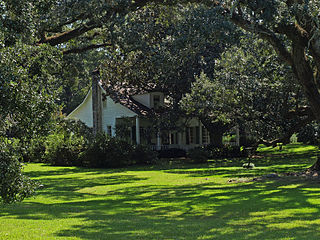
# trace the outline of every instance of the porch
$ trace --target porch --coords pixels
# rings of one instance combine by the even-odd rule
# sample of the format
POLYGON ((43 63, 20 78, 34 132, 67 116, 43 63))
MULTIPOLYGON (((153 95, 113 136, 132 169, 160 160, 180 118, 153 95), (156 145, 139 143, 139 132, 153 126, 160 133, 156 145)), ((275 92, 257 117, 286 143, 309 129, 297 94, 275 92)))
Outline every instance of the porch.
POLYGON ((116 118, 115 125, 115 130, 113 135, 116 135, 127 140, 132 143, 148 145, 150 146, 152 150, 159 150, 175 148, 182 149, 186 150, 205 145, 209 144, 210 140, 209 133, 199 120, 194 119, 193 121, 189 121, 187 125, 184 127, 185 122, 181 123, 181 127, 177 127, 177 130, 160 130, 153 126, 150 120, 137 116, 133 117, 124 117, 116 118))

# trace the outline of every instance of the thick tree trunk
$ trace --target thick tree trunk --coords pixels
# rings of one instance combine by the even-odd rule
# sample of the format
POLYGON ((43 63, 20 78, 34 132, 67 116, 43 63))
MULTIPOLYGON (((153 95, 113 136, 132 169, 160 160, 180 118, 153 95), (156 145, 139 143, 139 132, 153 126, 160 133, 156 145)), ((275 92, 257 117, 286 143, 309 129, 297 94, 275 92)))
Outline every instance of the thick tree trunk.
POLYGON ((317 86, 314 74, 309 62, 307 60, 304 47, 297 44, 293 44, 292 54, 293 58, 293 68, 294 72, 303 88, 307 98, 310 104, 310 106, 314 115, 317 120, 320 120, 320 93, 317 86))
POLYGON ((222 147, 223 145, 222 139, 223 135, 231 126, 230 124, 226 124, 222 122, 212 122, 211 119, 207 118, 201 118, 200 120, 207 130, 208 130, 210 138, 210 144, 215 146, 218 147, 222 147))
POLYGON ((307 171, 315 171, 319 172, 320 170, 320 155, 318 155, 317 158, 316 162, 309 168, 308 167, 307 171))
POLYGON ((264 140, 263 139, 258 142, 259 144, 263 144, 267 146, 273 146, 273 147, 277 146, 277 143, 281 143, 286 144, 290 143, 290 139, 293 134, 298 132, 302 129, 308 124, 315 120, 313 113, 305 118, 297 121, 291 128, 287 129, 286 133, 281 137, 270 141, 264 140))
POLYGON ((222 138, 223 140, 223 134, 225 133, 216 131, 211 132, 210 130, 209 134, 210 138, 210 144, 216 147, 222 147, 223 145, 222 138))

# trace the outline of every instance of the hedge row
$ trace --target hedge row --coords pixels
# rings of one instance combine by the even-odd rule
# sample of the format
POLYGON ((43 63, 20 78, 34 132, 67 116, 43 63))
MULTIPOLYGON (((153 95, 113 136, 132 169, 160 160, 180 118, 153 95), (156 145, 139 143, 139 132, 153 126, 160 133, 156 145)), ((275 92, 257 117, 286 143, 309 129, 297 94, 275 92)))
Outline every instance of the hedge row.
POLYGON ((137 164, 149 164, 153 162, 157 159, 157 153, 142 145, 133 145, 121 139, 110 137, 103 133, 102 133, 95 137, 91 133, 90 129, 80 122, 67 121, 63 121, 57 131, 50 135, 42 139, 34 139, 24 148, 24 160, 30 162, 43 162, 59 166, 77 166, 101 168, 114 168, 137 164))

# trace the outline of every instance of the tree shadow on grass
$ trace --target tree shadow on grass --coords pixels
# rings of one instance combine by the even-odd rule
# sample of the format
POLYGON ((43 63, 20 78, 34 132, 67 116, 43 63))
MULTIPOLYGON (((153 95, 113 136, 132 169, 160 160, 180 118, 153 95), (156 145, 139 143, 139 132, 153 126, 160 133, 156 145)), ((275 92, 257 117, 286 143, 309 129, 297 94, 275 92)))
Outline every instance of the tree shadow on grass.
POLYGON ((77 167, 66 167, 52 166, 48 164, 41 164, 41 165, 46 167, 44 171, 38 170, 24 172, 26 173, 24 174, 31 178, 37 178, 54 176, 55 177, 58 175, 77 174, 81 173, 88 174, 106 174, 123 172, 123 169, 119 168, 107 169, 97 169, 93 168, 77 167), (52 168, 49 172, 47 168, 52 168))
MULTIPOLYGON (((100 194, 90 193, 86 192, 79 191, 88 188, 93 188, 101 187, 106 188, 111 185, 122 185, 139 181, 146 180, 147 178, 136 177, 135 175, 110 175, 112 176, 96 177, 89 179, 66 178, 56 179, 49 179, 45 180, 41 179, 41 183, 44 185, 43 190, 39 194, 46 197, 63 200, 72 200, 90 196, 90 195, 95 196, 100 194)), ((105 190, 105 194, 107 194, 108 190, 105 190)))
POLYGON ((305 167, 301 166, 293 166, 283 165, 285 166, 278 165, 274 165, 267 168, 260 168, 248 169, 240 167, 228 168, 225 167, 208 169, 209 168, 199 169, 200 168, 192 169, 176 169, 166 170, 167 173, 180 174, 188 175, 188 177, 197 177, 201 178, 218 176, 222 177, 231 178, 251 178, 255 177, 264 176, 271 173, 283 174, 284 173, 301 171, 305 167))
MULTIPOLYGON (((196 239, 202 237, 209 239, 276 239, 281 237, 290 237, 294 239, 308 239, 320 236, 315 229, 319 229, 320 222, 313 222, 319 214, 317 207, 308 203, 305 190, 294 188, 285 189, 280 187, 291 186, 291 183, 271 183, 266 185, 262 184, 220 187, 212 185, 190 186, 181 186, 173 188, 138 187, 125 189, 124 191, 111 193, 120 196, 121 200, 111 203, 107 201, 94 203, 99 206, 98 211, 82 216, 90 223, 85 226, 75 226, 71 229, 61 231, 56 235, 62 237, 78 236, 83 239, 92 239, 98 237, 102 239, 196 239), (302 219, 307 224, 289 225, 302 219), (107 209, 115 209, 114 213, 108 213, 107 209), (309 211, 299 211, 299 209, 312 209, 309 211)), ((316 195, 320 196, 319 188, 316 195)))
MULTIPOLYGON (((273 182, 219 185, 213 183, 193 185, 161 186, 146 185, 125 187, 109 192, 104 196, 92 199, 85 195, 76 197, 84 199, 58 203, 45 204, 33 202, 18 204, 14 207, 9 207, 2 209, 5 216, 21 219, 46 220, 61 220, 67 217, 80 220, 83 224, 76 224, 66 229, 58 229, 53 237, 67 238, 74 237, 82 239, 209 239, 277 239, 286 237, 292 239, 316 239, 320 237, 320 222, 314 221, 319 215, 318 205, 309 200, 320 198, 320 188, 309 182, 297 183, 289 181, 275 181, 273 182)), ((70 179, 65 179, 65 181, 52 183, 50 191, 52 197, 66 194, 61 185, 67 185, 67 191, 73 192, 78 188, 74 188, 75 182, 70 179)), ((82 183, 79 179, 80 187, 96 186, 97 182, 82 183)), ((114 184, 121 184, 120 179, 122 178, 114 180, 114 184)), ((128 181, 140 181, 130 176, 128 181)))

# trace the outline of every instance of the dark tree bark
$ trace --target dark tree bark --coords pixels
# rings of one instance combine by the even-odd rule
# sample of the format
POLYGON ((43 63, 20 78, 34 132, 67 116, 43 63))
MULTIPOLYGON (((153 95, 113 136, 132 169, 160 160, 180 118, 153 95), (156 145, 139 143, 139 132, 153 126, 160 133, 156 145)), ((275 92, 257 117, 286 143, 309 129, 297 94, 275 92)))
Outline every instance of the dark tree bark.
POLYGON ((222 139, 223 135, 226 131, 230 129, 231 125, 232 124, 228 124, 221 122, 212 122, 211 119, 205 118, 201 118, 200 120, 207 130, 208 130, 210 138, 210 144, 217 147, 222 147, 223 145, 222 139))
MULTIPOLYGON (((316 119, 320 121, 320 95, 318 83, 319 78, 320 66, 319 61, 320 57, 320 48, 318 47, 320 39, 312 39, 313 34, 311 32, 307 32, 307 27, 303 28, 299 23, 293 24, 281 25, 271 29, 267 28, 262 25, 257 25, 245 19, 240 15, 235 13, 232 13, 231 21, 243 29, 256 34, 262 39, 266 40, 273 46, 279 57, 283 59, 287 64, 291 66, 298 81, 303 88, 312 110, 316 119), (290 52, 287 50, 285 42, 278 37, 277 34, 281 34, 286 36, 291 41, 292 51, 290 52), (312 68, 312 63, 306 53, 307 49, 309 49, 309 53, 314 60, 316 70, 312 68)), ((230 10, 226 9, 226 13, 230 13, 230 10)))
POLYGON ((215 131, 211 131, 209 132, 210 140, 210 144, 216 147, 223 147, 223 134, 225 133, 215 131))
POLYGON ((318 155, 317 158, 316 162, 309 168, 306 170, 309 171, 314 172, 315 171, 319 172, 320 170, 320 155, 318 155))

